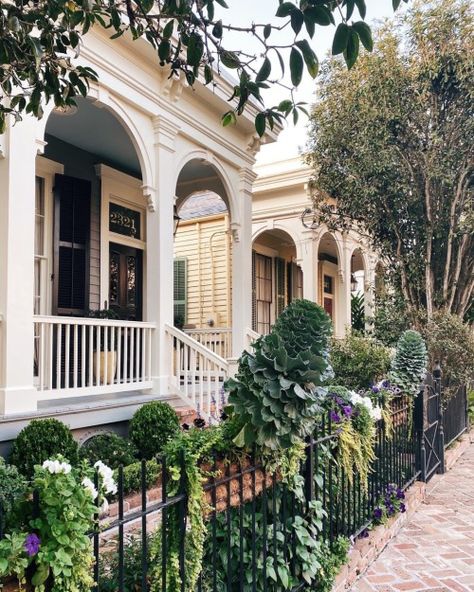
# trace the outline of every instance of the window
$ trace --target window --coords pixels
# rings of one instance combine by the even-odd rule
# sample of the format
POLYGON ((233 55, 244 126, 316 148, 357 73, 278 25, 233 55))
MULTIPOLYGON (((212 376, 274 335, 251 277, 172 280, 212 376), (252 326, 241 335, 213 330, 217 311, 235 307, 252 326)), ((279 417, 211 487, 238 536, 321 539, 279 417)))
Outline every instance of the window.
POLYGON ((176 258, 174 261, 174 324, 179 328, 186 324, 187 310, 187 260, 184 258, 176 258))
POLYGON ((46 298, 46 289, 48 260, 46 254, 47 245, 45 244, 46 228, 46 216, 45 193, 44 179, 42 177, 36 176, 35 199, 35 227, 34 250, 34 315, 45 314, 46 310, 45 300, 46 298))
POLYGON ((270 332, 271 324, 272 286, 272 258, 256 253, 255 258, 255 290, 256 312, 256 331, 262 334, 266 334, 270 332))

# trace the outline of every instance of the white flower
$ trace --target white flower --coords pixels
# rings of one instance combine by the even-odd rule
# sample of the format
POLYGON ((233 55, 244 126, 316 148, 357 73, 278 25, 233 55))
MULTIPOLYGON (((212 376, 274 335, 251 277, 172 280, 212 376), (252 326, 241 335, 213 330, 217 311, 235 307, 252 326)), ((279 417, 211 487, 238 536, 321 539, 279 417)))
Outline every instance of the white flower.
POLYGON ((381 407, 377 406, 371 410, 371 416, 373 420, 378 421, 382 419, 382 411, 381 407))
POLYGON ((99 460, 94 465, 100 475, 102 479, 102 486, 105 490, 106 494, 117 494, 117 486, 113 477, 113 470, 104 463, 99 460))
POLYGON ((115 495, 117 492, 117 486, 113 478, 109 478, 109 479, 103 481, 103 486, 105 489, 105 493, 107 494, 111 494, 115 495))
POLYGON ((103 502, 100 508, 100 512, 101 514, 105 514, 108 512, 109 506, 108 500, 104 498, 103 502))
POLYGON ((65 462, 61 462, 57 460, 51 461, 53 460, 47 460, 43 462, 42 468, 46 469, 52 474, 61 474, 59 473, 69 474, 72 468, 70 464, 65 462))
POLYGON ((357 405, 357 404, 361 403, 363 398, 357 393, 355 391, 351 391, 350 394, 350 400, 353 405, 357 405))
POLYGON ((92 480, 87 477, 86 477, 82 480, 82 484, 84 487, 90 494, 93 500, 97 499, 98 494, 97 489, 96 489, 92 480))

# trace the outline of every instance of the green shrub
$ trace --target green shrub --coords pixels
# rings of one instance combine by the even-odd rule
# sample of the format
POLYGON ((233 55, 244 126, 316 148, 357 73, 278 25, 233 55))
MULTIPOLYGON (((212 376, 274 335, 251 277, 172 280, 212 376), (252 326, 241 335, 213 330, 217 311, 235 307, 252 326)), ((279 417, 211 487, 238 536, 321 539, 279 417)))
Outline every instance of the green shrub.
POLYGON ((136 411, 130 423, 129 436, 132 441, 138 450, 142 458, 149 459, 162 452, 163 448, 169 440, 179 432, 180 428, 179 418, 173 408, 165 402, 153 401, 144 405, 136 411))
POLYGON ((426 345, 421 335, 417 331, 411 330, 407 330, 401 336, 397 344, 395 355, 392 361, 389 376, 390 381, 403 391, 403 393, 412 396, 416 396, 420 390, 420 386, 426 375, 427 355, 426 345))
POLYGON ((432 368, 438 360, 441 364, 443 379, 443 398, 446 400, 456 393, 459 387, 469 384, 473 380, 474 357, 474 332, 459 316, 439 311, 433 314, 432 318, 429 322, 425 322, 422 331, 427 346, 429 359, 429 367, 432 368))
POLYGON ((364 390, 385 376, 390 366, 390 350, 372 338, 363 337, 348 333, 344 339, 334 339, 330 355, 330 360, 335 376, 333 382, 351 389, 364 390))
POLYGON ((59 454, 63 455, 73 466, 78 460, 78 446, 69 429, 65 424, 53 418, 33 420, 20 432, 14 441, 10 457, 10 462, 17 467, 22 474, 29 478, 34 474, 34 465, 39 465, 50 458, 59 454))
MULTIPOLYGON (((138 461, 123 467, 123 484, 124 494, 139 491, 141 490, 141 461, 138 461)), ((161 472, 161 465, 154 459, 146 461, 146 480, 147 488, 150 488, 156 485, 161 472)), ((118 479, 118 471, 116 470, 114 474, 114 477, 117 482, 118 479)))
POLYGON ((79 451, 79 455, 81 459, 88 460, 92 464, 100 460, 110 467, 114 469, 121 465, 129 465, 136 461, 136 450, 132 443, 116 434, 112 433, 104 433, 93 436, 82 445, 79 451))
POLYGON ((0 505, 2 509, 0 513, 0 530, 4 531, 10 525, 16 523, 12 513, 16 501, 17 503, 26 491, 27 485, 27 481, 19 472, 16 466, 6 464, 3 458, 0 457, 0 505))
POLYGON ((269 335, 263 336, 253 344, 254 354, 244 352, 240 360, 237 376, 226 383, 232 412, 242 419, 242 428, 235 441, 238 446, 249 447, 255 443, 265 452, 287 449, 298 443, 313 430, 325 391, 319 388, 332 373, 328 361, 328 345, 331 329, 330 319, 321 307, 308 301, 300 300, 294 302, 282 313, 269 335))

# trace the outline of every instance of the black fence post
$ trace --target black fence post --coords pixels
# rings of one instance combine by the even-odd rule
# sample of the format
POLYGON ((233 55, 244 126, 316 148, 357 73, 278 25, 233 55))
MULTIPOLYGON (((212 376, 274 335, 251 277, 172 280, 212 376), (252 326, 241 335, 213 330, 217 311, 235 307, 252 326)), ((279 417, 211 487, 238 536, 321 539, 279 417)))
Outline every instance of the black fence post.
POLYGON ((425 401, 427 397, 427 386, 425 382, 415 400, 414 406, 412 411, 413 415, 412 421, 413 429, 416 434, 416 443, 415 445, 417 449, 415 453, 415 471, 420 473, 421 480, 426 483, 427 479, 427 460, 425 438, 425 401))
POLYGON ((442 370, 439 361, 437 361, 433 370, 433 375, 435 391, 437 396, 438 420, 439 422, 438 427, 439 431, 438 446, 438 454, 440 461, 439 473, 445 473, 445 459, 444 455, 445 445, 444 426, 443 417, 443 410, 442 397, 441 384, 442 370))

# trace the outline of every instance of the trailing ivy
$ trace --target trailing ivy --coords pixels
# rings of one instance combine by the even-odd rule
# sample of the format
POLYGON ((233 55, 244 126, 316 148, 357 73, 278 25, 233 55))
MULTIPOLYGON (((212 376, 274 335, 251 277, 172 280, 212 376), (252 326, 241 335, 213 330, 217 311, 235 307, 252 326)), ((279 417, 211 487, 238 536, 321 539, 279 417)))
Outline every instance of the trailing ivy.
MULTIPOLYGON (((185 568, 184 591, 195 592, 200 572, 201 574, 204 544, 206 533, 205 517, 209 509, 206 503, 203 488, 203 483, 207 476, 201 467, 222 440, 222 433, 220 427, 210 427, 204 430, 196 428, 182 432, 165 446, 164 453, 170 478, 167 493, 170 497, 185 492, 187 501, 186 513, 187 517, 187 526, 184 544, 185 568)), ((179 503, 170 506, 165 526, 168 545, 168 551, 166 559, 166 572, 167 590, 182 590, 183 584, 180 573, 180 543, 184 530, 184 525, 180 521, 179 503)), ((158 538, 151 547, 151 592, 160 592, 162 578, 162 562, 158 561, 161 551, 158 538)))

